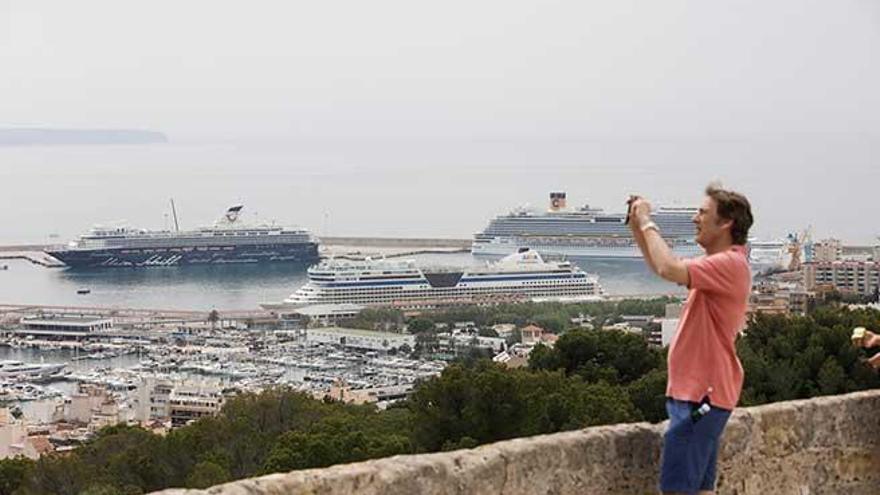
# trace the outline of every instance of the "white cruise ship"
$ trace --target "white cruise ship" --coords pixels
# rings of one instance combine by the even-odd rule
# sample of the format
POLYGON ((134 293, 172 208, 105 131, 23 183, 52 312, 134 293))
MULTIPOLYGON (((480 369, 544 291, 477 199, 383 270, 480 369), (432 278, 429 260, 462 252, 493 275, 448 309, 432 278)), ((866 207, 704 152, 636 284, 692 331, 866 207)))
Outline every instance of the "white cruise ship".
POLYGON ((749 260, 753 270, 759 273, 763 272, 783 270, 786 269, 791 261, 791 242, 783 240, 765 240, 749 239, 749 260))
MULTIPOLYGON (((524 207, 494 218, 484 230, 473 237, 472 250, 473 254, 505 255, 527 247, 546 254, 580 257, 611 258, 640 258, 641 254, 628 226, 625 222, 626 213, 607 213, 603 210, 586 205, 577 209, 571 209, 566 206, 566 192, 555 192, 550 194, 550 208, 545 212, 534 211, 524 207)), ((691 207, 660 207, 651 215, 675 253, 681 257, 694 257, 703 253, 695 241, 695 228, 692 219, 699 209, 691 207)))
POLYGON ((404 308, 429 307, 456 304, 484 304, 531 301, 574 301, 600 299, 603 292, 596 276, 589 274, 567 261, 555 262, 544 261, 536 251, 524 250, 494 262, 488 262, 482 267, 462 270, 420 269, 413 260, 327 260, 308 269, 308 282, 279 305, 264 305, 266 309, 293 308, 321 304, 353 304, 365 306, 392 306, 404 308))
POLYGON ((23 379, 32 379, 39 380, 51 378, 59 375, 66 366, 65 364, 36 364, 26 363, 16 360, 0 360, 0 379, 4 378, 23 379))

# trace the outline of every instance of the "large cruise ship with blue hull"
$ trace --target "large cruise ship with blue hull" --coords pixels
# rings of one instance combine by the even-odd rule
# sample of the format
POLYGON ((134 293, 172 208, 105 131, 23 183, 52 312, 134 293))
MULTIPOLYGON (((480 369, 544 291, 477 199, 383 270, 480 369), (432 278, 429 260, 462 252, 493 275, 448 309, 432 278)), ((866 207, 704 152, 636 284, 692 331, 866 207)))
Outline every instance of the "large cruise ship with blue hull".
POLYGON ((240 222, 239 218, 243 205, 235 205, 227 210, 225 215, 212 226, 187 231, 173 230, 155 231, 125 227, 96 227, 65 247, 46 251, 50 255, 72 268, 93 268, 156 267, 219 264, 245 264, 281 262, 313 263, 319 261, 318 240, 306 229, 277 226, 273 224, 249 225, 240 222))
MULTIPOLYGON (((543 254, 560 256, 613 259, 628 259, 641 258, 641 253, 626 221, 626 213, 608 213, 599 208, 592 208, 588 205, 575 209, 566 207, 566 192, 552 192, 550 196, 550 208, 543 212, 521 207, 492 219, 486 228, 474 236, 472 250, 473 254, 506 255, 528 247, 543 254)), ((682 257, 694 257, 703 253, 695 241, 696 232, 692 219, 698 209, 693 207, 659 207, 651 217, 658 225, 674 253, 682 257)))

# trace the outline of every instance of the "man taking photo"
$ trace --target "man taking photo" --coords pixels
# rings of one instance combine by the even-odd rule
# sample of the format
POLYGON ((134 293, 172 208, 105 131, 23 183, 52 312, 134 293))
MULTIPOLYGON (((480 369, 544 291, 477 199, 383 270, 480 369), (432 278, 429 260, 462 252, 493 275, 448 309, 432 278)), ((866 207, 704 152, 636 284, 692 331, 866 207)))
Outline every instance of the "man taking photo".
POLYGON ((630 197, 629 224, 646 262, 655 273, 665 279, 688 287, 689 291, 676 333, 669 347, 668 360, 667 410, 670 420, 663 447, 659 488, 663 493, 714 494, 719 440, 731 413, 737 404, 743 384, 743 369, 736 354, 735 339, 744 326, 752 281, 746 245, 753 218, 748 200, 741 194, 710 185, 705 192, 705 197, 693 220, 696 227, 696 241, 705 251, 705 256, 686 260, 677 258, 663 238, 660 229, 651 219, 651 205, 645 198, 630 197))

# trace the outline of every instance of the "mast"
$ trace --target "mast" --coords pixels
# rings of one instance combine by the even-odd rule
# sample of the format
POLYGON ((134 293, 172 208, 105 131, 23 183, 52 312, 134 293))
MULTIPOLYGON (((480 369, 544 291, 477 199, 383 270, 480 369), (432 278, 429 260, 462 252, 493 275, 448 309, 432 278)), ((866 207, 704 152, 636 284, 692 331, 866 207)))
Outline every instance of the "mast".
POLYGON ((179 232, 179 228, 178 219, 176 212, 176 210, 173 198, 170 199, 170 200, 172 211, 175 229, 175 232, 179 232))

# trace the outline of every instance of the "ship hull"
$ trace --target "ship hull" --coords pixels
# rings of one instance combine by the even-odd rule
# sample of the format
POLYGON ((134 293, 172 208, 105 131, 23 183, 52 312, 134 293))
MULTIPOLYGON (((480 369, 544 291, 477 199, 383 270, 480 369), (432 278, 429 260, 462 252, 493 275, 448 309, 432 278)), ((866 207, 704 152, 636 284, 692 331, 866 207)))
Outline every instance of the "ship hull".
POLYGON ((131 268, 221 264, 255 264, 285 262, 312 263, 319 261, 318 247, 317 243, 302 243, 298 244, 273 244, 242 246, 216 246, 144 249, 123 249, 67 250, 47 251, 48 254, 72 268, 131 268))
MULTIPOLYGON (((631 244, 616 246, 604 246, 568 244, 545 244, 537 242, 524 241, 516 242, 512 240, 496 240, 488 242, 473 242, 472 247, 472 254, 495 255, 505 256, 516 252, 522 248, 530 248, 544 255, 575 257, 580 258, 613 259, 641 259, 642 255, 637 245, 631 244)), ((702 250, 698 245, 689 243, 674 246, 673 251, 676 256, 687 258, 695 257, 703 254, 702 250)))

